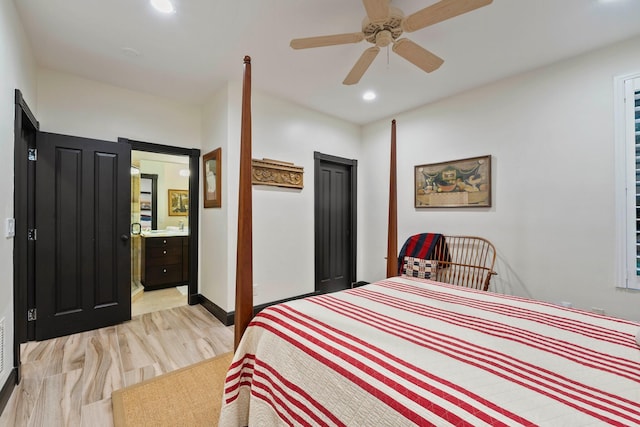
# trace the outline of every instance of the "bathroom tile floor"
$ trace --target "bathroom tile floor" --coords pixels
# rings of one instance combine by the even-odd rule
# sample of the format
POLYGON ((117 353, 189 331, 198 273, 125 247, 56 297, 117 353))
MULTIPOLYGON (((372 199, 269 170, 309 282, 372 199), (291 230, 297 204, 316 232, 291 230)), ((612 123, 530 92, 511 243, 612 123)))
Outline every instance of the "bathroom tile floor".
POLYGON ((0 426, 113 426, 111 392, 115 390, 232 350, 233 344, 233 327, 226 327, 200 305, 189 306, 185 304, 174 308, 134 315, 130 321, 114 326, 39 342, 30 342, 22 345, 22 381, 15 389, 0 418, 0 426))
POLYGON ((187 305, 187 293, 186 291, 187 285, 179 287, 174 287, 150 291, 143 291, 136 294, 132 299, 132 317, 138 315, 155 311, 187 305))

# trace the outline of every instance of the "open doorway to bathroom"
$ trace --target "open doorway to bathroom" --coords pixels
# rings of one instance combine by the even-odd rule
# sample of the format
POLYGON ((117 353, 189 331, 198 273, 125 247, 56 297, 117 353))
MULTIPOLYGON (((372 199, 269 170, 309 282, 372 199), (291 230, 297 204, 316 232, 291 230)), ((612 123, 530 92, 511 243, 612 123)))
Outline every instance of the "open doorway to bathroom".
POLYGON ((199 150, 188 150, 134 141, 128 141, 132 144, 131 185, 131 282, 132 316, 189 304, 197 304, 197 222, 198 168, 199 150))
POLYGON ((132 150, 131 181, 131 226, 132 316, 175 307, 187 304, 188 288, 188 257, 189 219, 188 213, 189 187, 189 157, 132 150))

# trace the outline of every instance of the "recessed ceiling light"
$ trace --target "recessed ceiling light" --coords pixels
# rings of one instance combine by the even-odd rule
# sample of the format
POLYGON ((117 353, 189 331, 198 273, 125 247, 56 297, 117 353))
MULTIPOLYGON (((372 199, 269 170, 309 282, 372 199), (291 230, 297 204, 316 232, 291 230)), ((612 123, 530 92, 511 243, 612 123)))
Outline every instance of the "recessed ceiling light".
POLYGON ((363 99, 366 101, 371 101, 375 99, 376 98, 376 94, 372 91, 368 91, 363 94, 363 99))
POLYGON ((173 13, 175 13, 175 9, 173 5, 170 0, 150 0, 151 5, 157 10, 162 13, 168 14, 173 13))

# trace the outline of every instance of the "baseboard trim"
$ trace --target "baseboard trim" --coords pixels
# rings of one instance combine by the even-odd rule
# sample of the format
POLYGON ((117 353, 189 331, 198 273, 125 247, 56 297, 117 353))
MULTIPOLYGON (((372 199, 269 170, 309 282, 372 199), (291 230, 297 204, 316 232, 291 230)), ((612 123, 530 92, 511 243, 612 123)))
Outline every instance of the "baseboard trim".
MULTIPOLYGON (((215 317, 219 320, 226 326, 234 325, 234 311, 230 312, 227 312, 199 293, 198 298, 200 304, 215 317)), ((254 313, 257 313, 270 306, 311 296, 316 295, 316 293, 310 293, 272 302, 254 306, 254 313)))
POLYGON ((198 294, 198 300, 201 305, 222 323, 226 326, 229 326, 233 324, 233 316, 230 317, 228 313, 224 310, 211 301, 201 294, 198 294))
POLYGON ((14 367, 10 373, 5 383, 0 391, 0 415, 2 414, 6 406, 17 383, 18 376, 17 374, 18 370, 14 367))

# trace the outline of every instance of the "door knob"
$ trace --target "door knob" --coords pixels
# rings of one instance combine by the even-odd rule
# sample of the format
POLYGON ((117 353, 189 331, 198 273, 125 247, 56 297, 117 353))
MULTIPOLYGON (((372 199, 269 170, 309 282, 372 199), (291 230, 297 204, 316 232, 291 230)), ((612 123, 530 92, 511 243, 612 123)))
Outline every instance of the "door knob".
POLYGON ((121 236, 121 240, 124 241, 130 240, 129 239, 129 235, 125 234, 122 234, 121 236))

